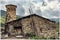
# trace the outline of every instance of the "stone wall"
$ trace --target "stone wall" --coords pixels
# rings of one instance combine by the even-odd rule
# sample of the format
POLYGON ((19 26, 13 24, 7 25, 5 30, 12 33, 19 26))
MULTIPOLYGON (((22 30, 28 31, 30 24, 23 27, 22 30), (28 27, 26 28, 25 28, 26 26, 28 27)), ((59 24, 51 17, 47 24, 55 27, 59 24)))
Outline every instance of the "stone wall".
POLYGON ((22 25, 24 34, 28 33, 32 33, 33 31, 31 24, 31 18, 25 18, 27 19, 22 19, 21 23, 22 25))
POLYGON ((18 29, 17 31, 16 30, 14 30, 14 27, 18 27, 18 26, 22 27, 22 32, 25 35, 26 34, 34 33, 34 31, 37 36, 41 36, 45 38, 49 38, 54 36, 55 38, 58 37, 58 33, 56 32, 56 27, 54 22, 52 22, 47 20, 36 16, 28 17, 17 21, 13 21, 13 22, 9 23, 8 27, 9 27, 9 32, 12 33, 14 32, 18 34, 21 32, 21 30, 18 29), (33 19, 34 25, 32 25, 32 19, 33 19), (17 31, 18 31, 19 33, 17 33, 17 31), (35 26, 33 27, 33 26, 35 26), (16 31, 16 32, 15 32, 16 31), (56 35, 56 36, 55 36, 56 35))
POLYGON ((23 19, 21 24, 22 24, 23 29, 24 33, 31 33, 35 31, 37 36, 43 36, 45 38, 49 38, 55 36, 53 37, 57 37, 55 35, 56 34, 58 38, 58 33, 56 31, 56 26, 54 22, 49 21, 45 19, 40 18, 36 16, 32 16, 34 17, 30 18, 23 19), (35 25, 34 27, 36 28, 34 31, 34 29, 31 25, 32 20, 30 19, 33 19, 33 21, 35 25), (53 32, 53 33, 52 34, 52 32, 53 32), (54 33, 54 36, 53 34, 54 33))
POLYGON ((57 38, 58 38, 58 32, 56 32, 56 26, 54 22, 49 21, 45 19, 40 18, 36 16, 34 18, 35 26, 37 29, 38 36, 43 36, 45 38, 54 38, 52 37, 57 38), (56 35, 56 36, 55 37, 55 35, 56 35))
POLYGON ((20 27, 21 25, 21 21, 13 21, 7 24, 5 29, 8 33, 8 35, 14 35, 21 34, 21 29, 13 28, 16 27, 20 27))

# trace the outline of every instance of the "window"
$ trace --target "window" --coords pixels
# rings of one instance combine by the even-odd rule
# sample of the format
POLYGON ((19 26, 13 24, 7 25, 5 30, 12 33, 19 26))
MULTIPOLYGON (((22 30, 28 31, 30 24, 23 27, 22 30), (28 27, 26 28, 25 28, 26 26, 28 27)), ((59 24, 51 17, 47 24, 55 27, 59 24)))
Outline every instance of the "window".
POLYGON ((22 29, 22 26, 16 26, 18 27, 14 27, 14 29, 22 29))

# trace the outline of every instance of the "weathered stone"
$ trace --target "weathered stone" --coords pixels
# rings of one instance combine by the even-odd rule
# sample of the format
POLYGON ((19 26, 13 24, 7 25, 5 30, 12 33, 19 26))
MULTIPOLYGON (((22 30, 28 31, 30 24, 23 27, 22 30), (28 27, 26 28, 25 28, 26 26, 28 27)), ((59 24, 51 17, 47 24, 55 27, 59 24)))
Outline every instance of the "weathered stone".
POLYGON ((15 16, 16 11, 15 13, 16 9, 15 8, 17 7, 15 6, 7 6, 7 22, 9 23, 6 23, 5 29, 10 35, 14 35, 12 34, 14 33, 18 35, 19 34, 23 34, 23 35, 27 34, 34 33, 35 35, 40 37, 41 34, 44 38, 48 38, 55 37, 56 39, 55 35, 55 33, 57 37, 58 35, 56 31, 56 29, 55 22, 53 22, 50 20, 42 17, 35 14, 30 15, 25 17, 23 17, 19 19, 15 20, 17 18, 15 17, 16 15, 15 16), (11 19, 8 18, 12 17, 11 18, 11 19), (8 8, 9 8, 9 9, 8 10, 8 8), (12 11, 11 12, 11 10, 12 10, 12 11), (11 22, 8 22, 9 21, 11 22), (14 9, 15 9, 15 10, 14 10, 14 9))
POLYGON ((6 5, 7 10, 6 19, 6 23, 11 21, 16 20, 16 6, 11 4, 10 5, 6 5))

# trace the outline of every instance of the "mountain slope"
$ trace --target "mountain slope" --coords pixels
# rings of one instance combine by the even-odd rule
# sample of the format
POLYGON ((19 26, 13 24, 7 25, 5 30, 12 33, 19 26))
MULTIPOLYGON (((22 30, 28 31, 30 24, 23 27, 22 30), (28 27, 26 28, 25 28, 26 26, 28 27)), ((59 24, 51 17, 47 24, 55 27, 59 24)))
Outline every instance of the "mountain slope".
POLYGON ((6 16, 6 11, 2 10, 0 10, 1 12, 1 16, 6 16))

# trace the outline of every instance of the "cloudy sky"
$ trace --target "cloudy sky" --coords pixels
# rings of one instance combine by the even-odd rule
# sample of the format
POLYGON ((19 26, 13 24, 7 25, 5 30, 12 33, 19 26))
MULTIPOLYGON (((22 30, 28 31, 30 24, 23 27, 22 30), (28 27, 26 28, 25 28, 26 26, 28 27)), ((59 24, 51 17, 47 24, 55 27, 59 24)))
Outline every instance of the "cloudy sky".
POLYGON ((60 15, 60 0, 0 0, 0 10, 5 10, 6 11, 5 5, 10 4, 18 5, 17 6, 17 12, 16 10, 17 15, 24 16, 26 16, 30 14, 29 11, 30 6, 31 6, 32 12, 35 14, 42 16, 46 18, 60 18, 59 13, 60 15))

